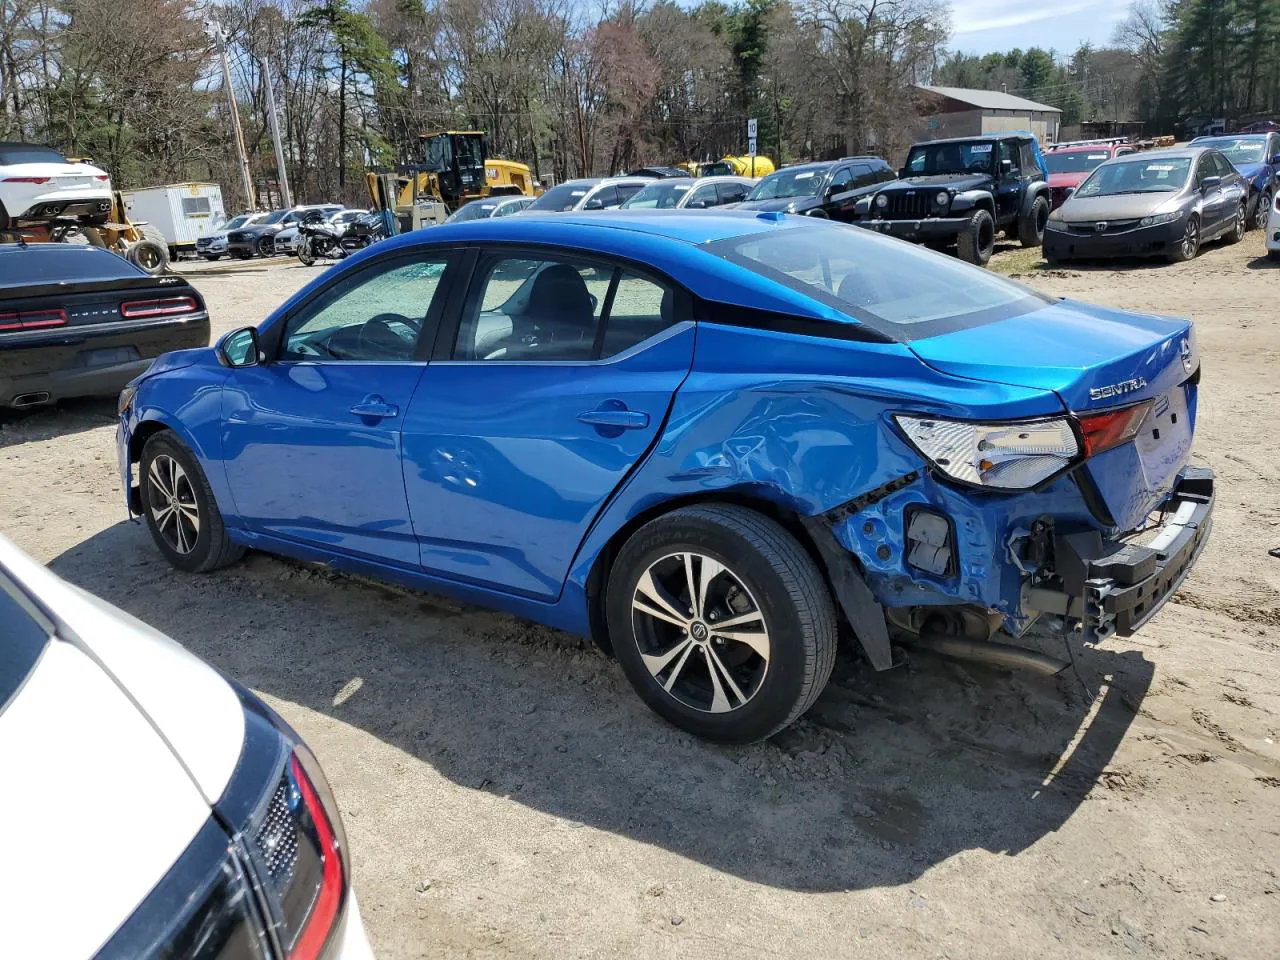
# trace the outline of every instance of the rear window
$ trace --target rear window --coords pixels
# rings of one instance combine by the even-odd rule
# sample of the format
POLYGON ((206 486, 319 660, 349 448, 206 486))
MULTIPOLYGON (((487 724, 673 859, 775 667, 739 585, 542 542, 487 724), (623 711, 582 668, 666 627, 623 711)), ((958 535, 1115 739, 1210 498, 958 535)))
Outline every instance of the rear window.
POLYGON ((59 244, 33 244, 24 248, 11 246, 0 255, 0 287, 14 287, 29 284, 127 279, 146 276, 143 271, 129 263, 122 257, 97 247, 59 244))
POLYGON ((1051 301, 1015 283, 951 257, 845 225, 816 222, 711 243, 707 249, 837 309, 895 339, 915 339, 1039 309, 1051 301))
POLYGON ((0 571, 0 710, 4 709, 31 673, 53 634, 52 625, 29 600, 4 574, 0 571))
POLYGON ((5 165, 29 163, 67 163, 65 157, 57 151, 46 146, 21 144, 8 144, 0 147, 0 163, 5 165))

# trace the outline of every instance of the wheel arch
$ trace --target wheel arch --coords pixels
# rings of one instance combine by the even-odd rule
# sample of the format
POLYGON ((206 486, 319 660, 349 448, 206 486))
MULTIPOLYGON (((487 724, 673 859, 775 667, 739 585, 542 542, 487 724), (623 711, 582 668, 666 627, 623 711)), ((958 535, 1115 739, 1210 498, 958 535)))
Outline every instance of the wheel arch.
POLYGON ((614 561, 622 547, 633 534, 647 523, 685 507, 712 504, 729 504, 752 510, 773 520, 794 537, 801 547, 813 560, 834 603, 836 595, 827 565, 797 510, 780 499, 774 489, 762 486, 746 486, 710 491, 704 491, 671 497, 635 513, 614 530, 593 559, 586 581, 587 613, 591 639, 605 653, 613 655, 606 624, 605 607, 608 581, 614 561))
POLYGON ((1037 181, 1027 186, 1020 208, 1020 218, 1030 215, 1037 198, 1042 196, 1052 205, 1049 184, 1044 181, 1037 181))

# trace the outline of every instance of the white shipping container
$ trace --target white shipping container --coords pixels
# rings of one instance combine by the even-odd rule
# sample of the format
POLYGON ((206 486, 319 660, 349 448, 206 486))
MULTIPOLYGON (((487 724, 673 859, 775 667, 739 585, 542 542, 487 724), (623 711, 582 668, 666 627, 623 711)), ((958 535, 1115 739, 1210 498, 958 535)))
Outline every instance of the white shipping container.
POLYGON ((220 187, 215 184, 194 182, 160 186, 124 192, 125 209, 131 222, 145 222, 153 230, 163 235, 172 251, 194 248, 196 239, 215 230, 226 218, 220 187))

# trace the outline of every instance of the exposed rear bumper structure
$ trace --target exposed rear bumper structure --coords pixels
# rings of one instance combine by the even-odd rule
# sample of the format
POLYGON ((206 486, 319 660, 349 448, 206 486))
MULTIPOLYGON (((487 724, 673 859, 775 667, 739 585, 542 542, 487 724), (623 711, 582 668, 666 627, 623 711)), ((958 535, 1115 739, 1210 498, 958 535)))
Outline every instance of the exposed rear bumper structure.
POLYGON ((1096 534, 1058 534, 1054 539, 1055 564, 1064 584, 1062 591, 1026 586, 1023 595, 1023 610, 1069 616, 1082 622, 1085 642, 1094 643, 1111 635, 1128 636, 1140 629, 1176 591, 1203 550, 1211 531, 1214 500, 1214 474, 1209 468, 1187 467, 1182 473, 1166 507, 1166 519, 1154 538, 1144 545, 1102 539, 1096 534))

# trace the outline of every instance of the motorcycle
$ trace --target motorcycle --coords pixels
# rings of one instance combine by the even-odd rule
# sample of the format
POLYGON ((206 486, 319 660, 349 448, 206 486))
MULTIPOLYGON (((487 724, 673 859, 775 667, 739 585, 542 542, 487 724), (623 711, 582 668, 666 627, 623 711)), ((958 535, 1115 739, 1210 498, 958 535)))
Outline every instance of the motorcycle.
POLYGON ((321 258, 341 259, 388 236, 382 217, 376 214, 366 214, 351 221, 344 230, 332 224, 319 219, 305 221, 298 226, 300 237, 297 249, 298 260, 309 266, 321 258))

